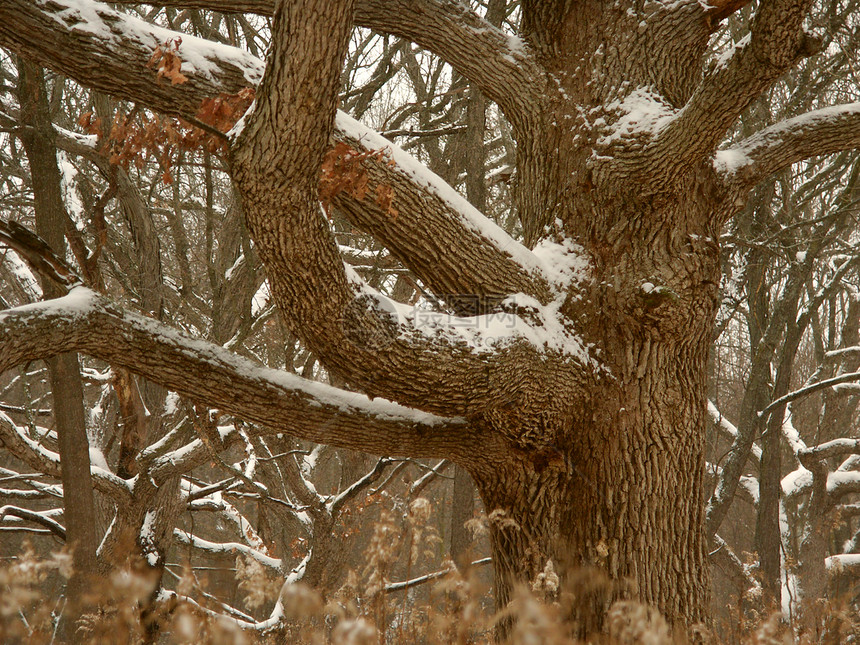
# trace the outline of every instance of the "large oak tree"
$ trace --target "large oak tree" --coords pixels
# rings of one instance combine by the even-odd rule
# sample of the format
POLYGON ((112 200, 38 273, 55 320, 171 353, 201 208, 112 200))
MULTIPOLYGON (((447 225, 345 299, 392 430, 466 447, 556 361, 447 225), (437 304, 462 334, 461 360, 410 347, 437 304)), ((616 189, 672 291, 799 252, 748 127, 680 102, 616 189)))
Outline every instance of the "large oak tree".
POLYGON ((449 458, 471 473, 490 517, 497 602, 505 604, 515 583, 532 581, 551 564, 562 576, 588 565, 602 569, 614 580, 630 580, 635 594, 675 622, 690 625, 708 620, 708 540, 724 518, 746 455, 737 454, 724 463, 724 482, 706 509, 703 490, 706 371, 720 281, 719 233, 761 179, 800 159, 860 146, 860 103, 821 109, 765 128, 727 149, 718 149, 744 110, 803 57, 816 54, 821 42, 803 28, 813 0, 774 0, 758 3, 748 36, 718 60, 709 60, 709 40, 725 20, 749 0, 523 0, 520 37, 510 36, 454 0, 161 0, 161 5, 274 15, 268 60, 147 24, 92 0, 0 0, 0 45, 98 90, 198 124, 207 100, 255 86, 255 102, 229 134, 229 163, 251 234, 267 272, 274 299, 293 332, 348 389, 338 390, 259 368, 217 346, 195 340, 81 289, 64 299, 0 312, 0 369, 70 351, 86 353, 145 376, 204 404, 309 440, 385 455, 449 458), (435 176, 371 131, 337 111, 341 70, 353 24, 398 36, 433 51, 500 107, 517 140, 515 206, 524 236, 521 244, 490 222, 435 176), (329 198, 358 227, 373 235, 458 316, 433 318, 382 297, 345 266, 320 205, 320 171, 335 140, 366 154, 367 191, 342 190, 329 198), (158 48, 176 53, 182 75, 168 74, 152 57, 158 48))

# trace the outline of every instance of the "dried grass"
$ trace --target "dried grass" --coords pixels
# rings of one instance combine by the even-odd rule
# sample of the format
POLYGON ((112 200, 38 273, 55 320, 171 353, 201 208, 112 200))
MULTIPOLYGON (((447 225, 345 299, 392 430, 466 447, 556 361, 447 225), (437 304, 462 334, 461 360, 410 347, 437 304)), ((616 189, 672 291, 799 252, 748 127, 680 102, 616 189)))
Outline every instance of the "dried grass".
MULTIPOLYGON (((564 585, 551 561, 530 585, 516 589, 509 607, 495 614, 487 609, 487 589, 474 569, 461 572, 449 563, 450 572, 422 588, 422 593, 385 593, 385 587, 398 558, 408 557, 408 569, 439 552, 439 537, 430 524, 430 506, 421 502, 413 502, 403 522, 398 524, 392 511, 382 511, 365 554, 365 566, 358 572, 351 572, 340 589, 326 597, 302 583, 283 585, 253 560, 241 558, 236 561, 236 587, 246 609, 264 614, 279 602, 285 619, 273 630, 247 629, 228 617, 187 568, 169 599, 164 593, 153 606, 154 572, 133 561, 104 578, 83 601, 91 609, 78 623, 74 642, 84 644, 150 643, 233 645, 284 643, 299 645, 376 645, 380 643, 442 645, 492 645, 498 624, 509 626, 509 642, 519 645, 665 645, 691 642, 689 634, 677 634, 655 609, 631 600, 616 600, 618 585, 591 571, 568 577, 564 585), (584 641, 573 638, 570 631, 583 628, 564 620, 576 607, 609 605, 602 629, 584 641)), ((71 573, 71 559, 64 551, 40 560, 29 546, 15 561, 0 567, 0 642, 30 645, 57 642, 57 618, 63 611, 59 593, 48 594, 62 588, 71 573)), ((776 613, 765 617, 737 641, 745 645, 802 645, 847 643, 860 641, 860 621, 855 614, 833 604, 820 602, 808 611, 817 612, 804 633, 791 626, 776 613)), ((701 629, 692 642, 718 643, 709 633, 701 629)))

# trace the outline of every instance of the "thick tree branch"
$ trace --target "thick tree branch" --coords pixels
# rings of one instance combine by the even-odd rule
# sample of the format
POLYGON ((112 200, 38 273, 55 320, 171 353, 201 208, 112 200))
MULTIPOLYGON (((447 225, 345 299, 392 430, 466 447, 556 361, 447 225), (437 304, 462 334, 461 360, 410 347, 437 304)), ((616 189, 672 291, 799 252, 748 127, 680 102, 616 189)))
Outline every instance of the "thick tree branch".
POLYGON ((727 18, 747 5, 750 4, 751 0, 710 0, 707 5, 706 13, 714 26, 718 22, 727 18))
MULTIPOLYGON (((480 17, 465 4, 454 0, 356 0, 354 17, 356 25, 407 39, 432 52, 447 62, 501 107, 511 121, 523 123, 529 117, 531 103, 542 87, 542 71, 530 53, 517 38, 509 36, 480 17)), ((275 0, 148 0, 144 4, 206 9, 227 13, 254 13, 271 16, 274 11, 275 0)), ((121 0, 120 4, 141 4, 133 0, 121 0)))
MULTIPOLYGON (((349 33, 348 7, 316 4, 321 0, 279 3, 273 27, 271 61, 257 96, 256 105, 231 147, 232 175, 242 198, 248 224, 268 273, 274 300, 284 315, 292 333, 303 340, 331 372, 372 395, 387 397, 427 411, 464 415, 498 403, 521 385, 511 371, 504 375, 508 383, 491 386, 487 379, 487 363, 504 364, 506 372, 515 361, 546 354, 540 342, 488 347, 492 355, 483 356, 450 325, 442 324, 451 335, 429 334, 396 320, 402 313, 395 303, 384 301, 346 271, 330 229, 318 206, 318 178, 335 119, 341 68, 349 33)), ((559 355, 553 366, 566 372, 573 365, 559 355)), ((403 312, 404 319, 418 315, 403 312)))
POLYGON ((732 148, 718 152, 715 161, 715 167, 724 177, 727 182, 740 184, 744 187, 751 187, 775 172, 791 164, 813 156, 827 154, 860 147, 860 103, 852 103, 817 110, 786 120, 764 129, 745 139, 732 148))
POLYGON ((263 63, 246 52, 155 26, 113 10, 104 4, 87 0, 1 0, 0 5, 0 45, 67 75, 87 86, 130 101, 137 101, 167 115, 193 117, 197 115, 203 100, 224 93, 234 93, 244 87, 257 85, 262 77, 263 63), (157 47, 176 46, 175 54, 183 61, 181 71, 189 80, 176 85, 157 76, 157 66, 148 66, 157 47))
POLYGON ((705 155, 710 154, 748 105, 801 58, 816 53, 820 45, 815 39, 804 33, 802 26, 813 0, 773 0, 760 3, 748 37, 739 42, 728 60, 717 64, 705 77, 689 101, 661 132, 655 141, 652 150, 657 155, 674 156, 673 165, 691 163, 705 155))
MULTIPOLYGON (((4 413, 0 412, 0 443, 8 449, 10 453, 30 467, 45 474, 59 479, 61 475, 60 457, 56 452, 49 450, 36 441, 26 436, 26 432, 18 426, 4 413)), ((118 503, 131 503, 131 492, 126 482, 115 475, 96 466, 91 466, 94 487, 112 498, 118 503)), ((54 355, 61 352, 54 352, 50 355, 54 355)))
POLYGON ((468 294, 485 297, 502 297, 515 293, 527 293, 545 303, 553 298, 542 266, 534 254, 473 207, 440 178, 390 141, 341 112, 337 116, 335 138, 365 152, 386 149, 391 163, 368 162, 368 195, 374 195, 379 187, 390 187, 393 193, 392 205, 398 212, 389 212, 370 196, 360 201, 345 191, 335 196, 334 203, 356 225, 370 233, 386 246, 436 294, 468 294))
MULTIPOLYGON (((34 59, 90 87, 148 107, 163 114, 188 118, 195 118, 205 100, 258 84, 262 76, 264 62, 240 50, 156 27, 95 2, 0 0, 0 45, 34 59), (181 72, 190 80, 176 85, 157 77, 157 70, 147 66, 156 47, 180 40, 177 54, 183 62, 181 72), (78 13, 74 6, 87 8, 86 14, 78 13)), ((535 271, 536 259, 521 250, 521 245, 499 230, 488 240, 486 231, 499 228, 471 208, 466 211, 461 200, 454 204, 415 179, 414 167, 391 167, 384 161, 368 159, 364 162, 375 190, 380 183, 392 187, 396 220, 371 197, 359 200, 345 192, 337 196, 337 203, 359 226, 377 235, 427 286, 438 293, 460 293, 480 295, 526 293, 545 301, 546 283, 535 271)), ((365 150, 373 146, 392 146, 363 127, 345 132, 336 128, 334 137, 365 150)), ((58 138, 58 145, 72 152, 93 154, 85 142, 66 135, 58 138)), ((342 123, 355 122, 342 114, 342 123)))
MULTIPOLYGON (((477 450, 477 437, 463 421, 445 419, 321 384, 279 371, 262 368, 211 343, 196 340, 154 320, 121 309, 91 291, 80 287, 64 298, 0 312, 0 372, 26 362, 70 351, 85 353, 140 374, 187 397, 276 430, 312 441, 385 455, 426 456, 462 455, 464 451, 477 450)), ((52 474, 59 470, 42 457, 33 467, 52 474)), ((10 433, 3 433, 4 444, 10 433)))

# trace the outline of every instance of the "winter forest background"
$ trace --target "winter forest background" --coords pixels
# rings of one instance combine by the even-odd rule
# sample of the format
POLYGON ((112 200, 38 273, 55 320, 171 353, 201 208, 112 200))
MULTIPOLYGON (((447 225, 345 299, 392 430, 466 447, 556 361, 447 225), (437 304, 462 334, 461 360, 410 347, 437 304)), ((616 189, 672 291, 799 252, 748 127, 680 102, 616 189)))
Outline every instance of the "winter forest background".
MULTIPOLYGON (((75 593, 84 627, 72 642, 243 642, 276 634, 290 642, 478 642, 491 636, 493 625, 487 518, 468 473, 446 460, 385 458, 309 443, 208 408, 120 368, 80 355, 80 367, 36 361, 6 371, 0 382, 0 641, 49 643, 69 629, 55 620, 75 593), (92 531, 101 583, 78 588, 62 550, 66 531, 56 429, 60 421, 86 427, 95 503, 92 531)), ((724 642, 783 642, 791 630, 806 642, 852 642, 860 633, 860 254, 860 158, 854 150, 795 163, 761 183, 722 233, 720 303, 709 363, 706 498, 724 514, 710 548, 715 631, 724 642), (804 603, 813 603, 815 619, 797 620, 804 603)), ((198 122, 181 121, 82 86, 3 49, 0 53, 0 310, 65 294, 49 276, 66 271, 20 225, 49 241, 84 284, 125 307, 265 365, 339 388, 343 386, 287 328, 271 299, 265 271, 243 221, 241 205, 225 168, 223 137, 254 98, 252 93, 214 100, 198 122), (66 210, 60 219, 36 221, 33 187, 52 183, 66 210), (48 124, 59 174, 48 172, 27 138, 48 124)), ((509 124, 496 105, 442 60, 411 42, 358 27, 353 30, 341 79, 340 108, 360 124, 401 147, 516 239, 524 236, 512 206, 516 148, 509 124)), ((821 52, 798 63, 747 108, 723 148, 763 127, 811 110, 860 100, 860 4, 854 0, 818 0, 806 25, 823 39, 821 52)), ((374 288, 417 311, 453 313, 383 244, 349 219, 341 196, 367 193, 396 221, 399 204, 390 187, 370 183, 361 163, 385 144, 374 139, 366 153, 338 143, 323 161, 320 198, 344 262, 374 288)), ((121 3, 120 11, 151 24, 265 56, 272 28, 268 16, 121 3)), ((518 629, 551 642, 566 642, 539 583, 517 600, 518 629)), ((712 60, 724 60, 747 35, 758 3, 751 1, 730 16, 709 42, 712 60)), ((177 42, 167 38, 149 63, 164 84, 185 84, 177 42)), ((519 1, 470 2, 489 22, 512 35, 519 29, 519 1)), ((644 611, 638 624, 610 627, 616 642, 637 642, 643 633, 668 633, 660 618, 644 611)), ((585 571, 579 587, 598 598, 609 583, 585 571)), ((540 583, 553 586, 553 571, 540 583)))

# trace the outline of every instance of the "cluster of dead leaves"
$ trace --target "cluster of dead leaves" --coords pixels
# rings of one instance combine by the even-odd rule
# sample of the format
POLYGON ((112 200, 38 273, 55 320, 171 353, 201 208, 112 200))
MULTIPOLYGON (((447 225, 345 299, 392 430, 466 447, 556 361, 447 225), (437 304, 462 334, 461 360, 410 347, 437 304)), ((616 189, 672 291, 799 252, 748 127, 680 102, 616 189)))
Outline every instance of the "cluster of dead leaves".
MULTIPOLYGON (((107 133, 101 118, 95 118, 91 111, 81 115, 77 123, 88 133, 97 135, 101 141, 102 152, 109 155, 110 163, 127 168, 132 164, 141 169, 149 157, 155 158, 162 171, 161 179, 166 183, 173 183, 171 169, 179 152, 205 149, 214 154, 224 149, 227 139, 216 134, 229 131, 250 106, 255 97, 255 90, 249 86, 234 94, 224 94, 203 100, 195 118, 196 122, 210 127, 205 129, 181 119, 147 114, 136 107, 127 114, 117 112, 107 133)), ((393 164, 384 150, 361 151, 339 141, 325 156, 320 175, 319 198, 327 212, 331 202, 338 194, 345 193, 358 200, 363 200, 368 193, 370 180, 363 162, 370 161, 393 164)), ((179 51, 182 40, 178 37, 157 46, 146 66, 157 70, 157 76, 168 80, 174 85, 186 83, 190 79, 180 72, 182 63, 179 51)), ((393 218, 397 217, 392 186, 386 184, 377 184, 374 197, 376 204, 393 218)))
POLYGON ((172 85, 181 84, 187 82, 188 78, 180 72, 182 61, 178 54, 182 39, 178 37, 158 46, 147 64, 147 68, 156 68, 158 77, 170 79, 172 85))
MULTIPOLYGON (((360 201, 368 194, 370 179, 364 164, 365 160, 391 164, 395 163, 388 158, 385 150, 360 151, 343 142, 339 142, 325 155, 321 169, 319 192, 320 200, 327 212, 331 202, 337 195, 344 193, 360 201)), ((398 211, 393 204, 393 188, 387 184, 378 184, 374 192, 375 202, 392 217, 396 218, 398 211)))
MULTIPOLYGON (((226 137, 217 135, 230 130, 253 102, 255 94, 254 88, 247 87, 234 94, 223 94, 203 101, 195 117, 196 123, 210 127, 204 128, 180 118, 167 117, 151 114, 136 107, 126 114, 118 110, 109 126, 90 111, 80 115, 78 122, 85 132, 99 136, 102 153, 107 155, 111 163, 127 169, 132 164, 141 169, 149 158, 154 158, 162 170, 161 179, 166 183, 173 183, 171 170, 180 152, 204 149, 214 154, 225 150, 226 137)), ((157 70, 157 77, 169 80, 173 86, 190 80, 180 72, 182 61, 178 54, 182 38, 176 38, 158 46, 146 66, 157 70)))

